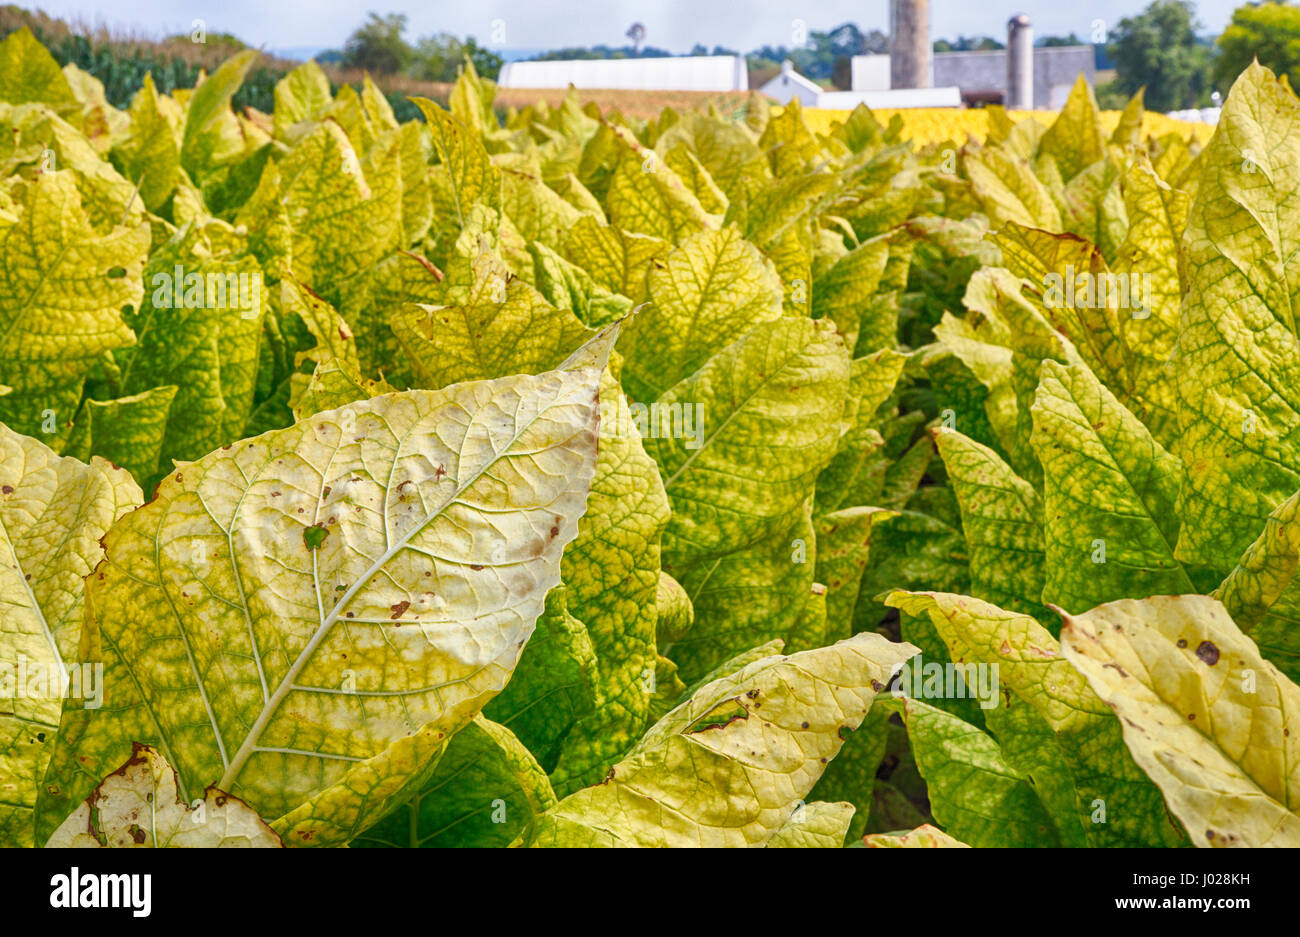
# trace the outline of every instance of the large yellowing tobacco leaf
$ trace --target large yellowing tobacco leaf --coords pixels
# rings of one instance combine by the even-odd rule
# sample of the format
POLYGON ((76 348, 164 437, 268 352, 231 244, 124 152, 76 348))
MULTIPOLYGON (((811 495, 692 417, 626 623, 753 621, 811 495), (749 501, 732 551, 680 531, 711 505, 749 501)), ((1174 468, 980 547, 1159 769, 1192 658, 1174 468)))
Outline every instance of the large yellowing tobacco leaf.
POLYGON ((96 705, 95 696, 104 687, 90 659, 78 657, 83 618, 84 578, 104 556, 98 541, 115 521, 142 500, 140 489, 126 472, 96 458, 88 465, 71 458, 60 458, 45 445, 0 425, 0 845, 33 845, 33 815, 38 787, 51 753, 64 697, 76 693, 72 706, 96 705))
POLYGON ((105 538, 106 557, 92 577, 87 633, 106 658, 104 709, 66 713, 59 740, 64 755, 44 786, 43 821, 56 824, 86 792, 84 778, 106 774, 135 740, 156 745, 177 769, 185 799, 212 783, 250 803, 291 840, 320 842, 361 831, 369 810, 395 807, 404 779, 418 779, 432 753, 501 690, 516 664, 549 592, 560 580, 560 558, 585 508, 597 456, 597 380, 615 330, 575 369, 386 395, 320 414, 207 455, 166 478, 149 506, 122 519, 105 538))
POLYGON ((627 757, 614 766, 604 782, 571 794, 532 823, 521 838, 522 845, 538 846, 764 846, 788 824, 808 792, 843 744, 842 733, 859 725, 894 667, 915 653, 916 648, 864 633, 834 645, 787 656, 767 656, 704 686, 653 726, 627 757))
POLYGON ((120 227, 106 234, 95 233, 84 215, 73 172, 63 171, 41 175, 27 192, 27 205, 16 222, 0 226, 0 383, 14 389, 0 399, 0 419, 17 431, 31 434, 63 432, 74 417, 85 376, 99 354, 132 343, 134 336, 123 320, 121 308, 140 302, 142 272, 150 239, 148 226, 120 227))
POLYGON ((570 310, 551 306, 535 288, 512 275, 508 267, 492 251, 483 249, 473 263, 474 281, 464 302, 454 305, 411 304, 393 313, 390 323, 419 387, 438 388, 460 381, 497 377, 515 373, 536 373, 555 366, 592 334, 570 310))
POLYGON ((995 706, 982 711, 986 723, 997 737, 999 755, 1030 780, 1063 845, 1134 846, 1169 846, 1184 841, 1181 832, 1168 820, 1158 790, 1122 748, 1120 723, 1066 659, 1051 632, 1028 615, 1005 610, 974 598, 936 592, 892 593, 886 601, 907 614, 926 617, 965 677, 971 667, 982 668, 999 695, 995 706))
POLYGON ((1291 89, 1255 63, 1234 84, 1214 136, 1200 157, 1203 164, 1185 235, 1189 276, 1173 370, 1178 384, 1179 407, 1177 453, 1184 465, 1179 504, 1181 519, 1177 549, 1179 559, 1227 570, 1257 535, 1270 511, 1300 487, 1300 452, 1295 441, 1300 430, 1300 340, 1295 311, 1300 280, 1300 105, 1291 89))
POLYGON ((11 34, 0 44, 0 101, 18 104, 33 102, 45 103, 65 113, 77 109, 75 94, 54 58, 39 42, 28 27, 24 26, 11 34))
POLYGON ((1164 793, 1166 801, 1198 846, 1300 846, 1300 762, 1289 730, 1300 723, 1300 689, 1261 656, 1254 642, 1240 631, 1220 603, 1211 597, 1186 595, 1111 602, 1078 616, 1066 615, 1062 630, 1062 652, 1120 718, 1128 750, 1164 793))
POLYGON ((814 480, 836 450, 849 378, 848 352, 830 321, 784 318, 757 324, 741 338, 716 353, 701 369, 655 401, 660 414, 681 412, 681 425, 692 432, 660 433, 645 441, 647 452, 657 461, 674 511, 663 542, 675 569, 698 559, 744 547, 789 526, 794 512, 812 493, 814 480))
POLYGON ((770 262, 732 226, 720 231, 707 231, 687 239, 658 266, 651 269, 648 277, 649 306, 629 321, 618 348, 625 360, 621 381, 632 399, 648 403, 700 368, 713 353, 738 338, 753 325, 781 316, 781 282, 770 262))

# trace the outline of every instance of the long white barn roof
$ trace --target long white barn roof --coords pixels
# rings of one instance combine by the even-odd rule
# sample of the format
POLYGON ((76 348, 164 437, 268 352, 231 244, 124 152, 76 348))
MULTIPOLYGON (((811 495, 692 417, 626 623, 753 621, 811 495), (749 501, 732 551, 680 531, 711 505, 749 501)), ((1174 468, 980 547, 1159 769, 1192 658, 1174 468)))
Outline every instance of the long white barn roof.
POLYGON ((671 90, 717 92, 748 91, 748 70, 742 56, 699 56, 616 59, 511 62, 503 66, 498 79, 499 86, 507 88, 567 88, 570 84, 581 89, 671 90))

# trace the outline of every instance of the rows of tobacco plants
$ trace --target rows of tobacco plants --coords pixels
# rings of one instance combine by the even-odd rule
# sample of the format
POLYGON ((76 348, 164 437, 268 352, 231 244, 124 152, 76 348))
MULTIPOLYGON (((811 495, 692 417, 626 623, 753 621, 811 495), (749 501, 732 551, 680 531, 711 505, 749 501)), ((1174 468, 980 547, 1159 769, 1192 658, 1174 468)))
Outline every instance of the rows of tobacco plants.
POLYGON ((273 114, 230 106, 255 54, 239 54, 191 89, 163 95, 147 80, 126 112, 110 106, 96 82, 19 31, 0 47, 0 843, 32 846, 707 846, 1300 845, 1300 759, 1288 729, 1300 723, 1300 352, 1295 313, 1300 286, 1300 100, 1258 65, 1240 77, 1206 146, 1181 129, 1145 135, 1140 97, 1107 131, 1083 81, 1050 123, 990 110, 986 140, 918 145, 862 107, 824 132, 811 131, 796 103, 775 113, 755 94, 736 113, 672 111, 642 123, 567 101, 495 115, 492 84, 465 70, 445 108, 417 99, 424 120, 400 123, 373 85, 338 91, 309 63, 277 84, 273 114))

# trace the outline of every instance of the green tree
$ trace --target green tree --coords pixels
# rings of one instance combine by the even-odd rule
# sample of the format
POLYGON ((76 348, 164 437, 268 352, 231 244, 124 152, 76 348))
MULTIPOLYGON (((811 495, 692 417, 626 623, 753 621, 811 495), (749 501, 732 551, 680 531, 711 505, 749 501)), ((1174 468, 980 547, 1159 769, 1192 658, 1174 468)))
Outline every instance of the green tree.
POLYGON ((1300 9, 1287 3, 1265 2, 1246 5, 1235 10, 1230 24, 1217 40, 1218 53, 1213 70, 1215 85, 1225 93, 1241 72, 1256 58, 1279 75, 1285 74, 1294 88, 1300 78, 1300 9))
POLYGON ((413 59, 413 49, 403 38, 408 18, 403 14, 391 13, 384 16, 371 12, 366 23, 353 32, 345 44, 342 61, 345 66, 364 70, 377 74, 394 74, 403 71, 413 59))
POLYGON ((479 46, 474 37, 467 37, 464 41, 449 33, 443 32, 419 40, 416 44, 408 71, 412 76, 423 80, 448 82, 456 79, 459 68, 466 59, 472 62, 478 73, 483 77, 495 79, 504 63, 501 56, 489 49, 479 46))
POLYGON ((1209 73, 1209 50, 1197 40, 1195 31, 1199 26, 1194 17, 1194 4, 1188 0, 1155 0, 1139 15, 1122 19, 1110 35, 1109 54, 1115 63, 1117 75, 1114 88, 1127 98, 1144 86, 1146 106, 1153 110, 1164 111, 1195 106, 1197 100, 1207 92, 1209 73))

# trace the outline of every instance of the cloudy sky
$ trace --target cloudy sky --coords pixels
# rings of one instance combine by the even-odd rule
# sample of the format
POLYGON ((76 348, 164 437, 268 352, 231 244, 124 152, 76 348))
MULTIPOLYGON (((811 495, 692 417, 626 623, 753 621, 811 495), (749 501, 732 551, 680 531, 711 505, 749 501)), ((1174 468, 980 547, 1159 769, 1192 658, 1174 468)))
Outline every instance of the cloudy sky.
MULTIPOLYGON (((849 20, 864 28, 886 29, 888 0, 744 0, 738 3, 721 0, 425 0, 422 4, 400 0, 367 0, 361 3, 338 0, 207 0, 44 0, 39 4, 20 3, 54 15, 129 29, 149 37, 190 30, 193 19, 203 19, 210 31, 232 32, 251 44, 273 50, 338 47, 371 7, 381 12, 405 12, 409 18, 409 39, 443 30, 511 48, 550 48, 575 45, 623 45, 626 27, 637 20, 646 26, 646 43, 682 53, 698 41, 710 47, 717 44, 745 51, 767 44, 790 45, 794 21, 803 21, 809 29, 825 29, 849 20)), ((932 31, 935 38, 953 38, 959 34, 1003 36, 1007 17, 1020 10, 1029 13, 1038 35, 1075 33, 1087 39, 1098 19, 1108 27, 1143 8, 1147 0, 1090 0, 1085 4, 1045 0, 1013 0, 1006 6, 982 0, 931 0, 932 31)), ((1198 17, 1206 30, 1217 34, 1228 21, 1239 0, 1199 0, 1198 17)))

